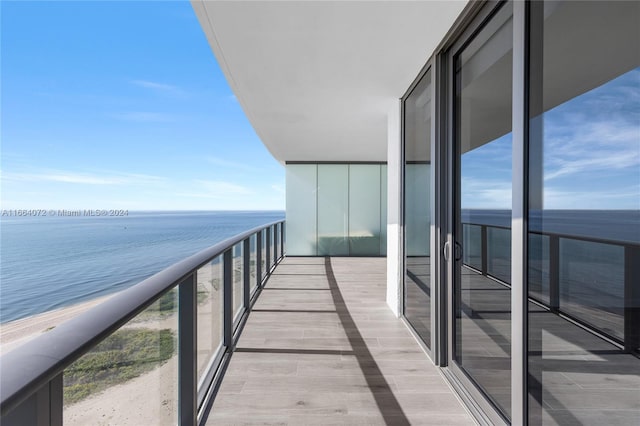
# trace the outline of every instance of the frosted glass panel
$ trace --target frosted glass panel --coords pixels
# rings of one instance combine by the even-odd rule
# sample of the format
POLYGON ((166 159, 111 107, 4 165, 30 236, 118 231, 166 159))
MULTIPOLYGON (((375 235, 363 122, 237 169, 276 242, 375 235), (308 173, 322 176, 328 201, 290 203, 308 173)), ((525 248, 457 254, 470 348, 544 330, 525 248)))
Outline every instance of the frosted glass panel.
POLYGON ((380 189, 381 196, 380 211, 381 218, 380 222, 381 238, 380 251, 380 255, 386 256, 387 250, 387 184, 387 164, 379 166, 381 170, 380 189))
POLYGON ((287 254, 292 255, 316 255, 316 199, 317 165, 304 165, 292 164, 286 166, 286 214, 287 254))
POLYGON ((348 199, 349 164, 320 164, 318 170, 318 255, 349 255, 348 237, 349 213, 348 199))
POLYGON ((349 175, 349 229, 350 255, 379 255, 381 238, 380 219, 380 204, 381 200, 380 193, 380 165, 363 165, 351 164, 349 175))
POLYGON ((430 180, 430 165, 425 163, 410 163, 405 165, 405 218, 406 256, 430 256, 430 225, 431 221, 430 216, 429 200, 430 180))

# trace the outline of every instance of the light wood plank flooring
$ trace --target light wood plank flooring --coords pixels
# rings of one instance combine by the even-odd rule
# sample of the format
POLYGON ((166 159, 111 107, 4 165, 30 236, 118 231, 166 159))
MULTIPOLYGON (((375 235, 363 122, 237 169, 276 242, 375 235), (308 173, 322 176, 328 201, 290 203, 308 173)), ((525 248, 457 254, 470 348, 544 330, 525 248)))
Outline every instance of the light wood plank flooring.
POLYGON ((272 275, 254 306, 232 357, 224 379, 208 417, 207 425, 244 425, 248 424, 291 425, 470 425, 475 424, 447 384, 402 323, 394 317, 385 303, 386 281, 385 275, 386 259, 382 258, 285 258, 272 275))

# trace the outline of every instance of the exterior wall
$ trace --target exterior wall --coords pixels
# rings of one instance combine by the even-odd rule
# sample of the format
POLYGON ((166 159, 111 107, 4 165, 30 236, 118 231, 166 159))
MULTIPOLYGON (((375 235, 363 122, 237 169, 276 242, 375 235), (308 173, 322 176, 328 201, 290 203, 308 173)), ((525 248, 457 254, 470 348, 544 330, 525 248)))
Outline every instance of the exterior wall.
POLYGON ((400 118, 401 104, 399 100, 390 103, 388 118, 388 151, 387 174, 387 268, 387 304, 395 315, 399 317, 402 311, 402 286, 403 252, 402 248, 401 217, 401 141, 400 118))
POLYGON ((334 164, 286 164, 287 186, 286 196, 287 214, 287 255, 294 256, 378 256, 386 254, 387 231, 386 226, 387 173, 385 164, 334 164))

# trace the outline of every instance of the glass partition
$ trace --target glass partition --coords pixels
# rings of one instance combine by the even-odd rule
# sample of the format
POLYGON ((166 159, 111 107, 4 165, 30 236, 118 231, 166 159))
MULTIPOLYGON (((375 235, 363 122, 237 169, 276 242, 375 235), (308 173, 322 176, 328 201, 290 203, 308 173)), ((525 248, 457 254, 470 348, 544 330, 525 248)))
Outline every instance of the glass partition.
POLYGON ((233 299, 233 313, 234 323, 239 319, 243 306, 243 296, 244 292, 243 277, 244 277, 243 270, 243 246, 241 242, 232 247, 232 277, 233 299))
POLYGON ((349 254, 353 256, 375 256, 380 255, 381 223, 380 218, 380 207, 381 203, 380 192, 380 165, 352 164, 349 167, 349 174, 348 193, 349 197, 348 228, 349 254))
POLYGON ((178 289, 173 289, 64 370, 63 379, 64 425, 94 425, 99 423, 137 426, 142 424, 173 425, 178 424, 178 372, 177 367, 178 349, 178 289))
POLYGON ((483 251, 483 240, 482 236, 483 232, 483 227, 480 225, 466 224, 462 223, 463 231, 463 244, 464 250, 462 256, 462 258, 464 265, 472 267, 484 273, 486 273, 483 269, 483 258, 486 254, 483 251))
MULTIPOLYGON (((287 164, 287 255, 292 256, 378 256, 386 254, 386 241, 387 181, 386 164, 322 164, 287 164)), ((279 233, 273 237, 278 238, 278 248, 283 243, 279 233)))
POLYGON ((291 255, 316 255, 317 233, 317 176, 318 166, 306 164, 286 164, 286 206, 288 246, 291 255))
POLYGON ((318 169, 318 187, 317 191, 318 205, 318 221, 317 254, 321 256, 328 255, 349 255, 349 249, 348 243, 349 225, 349 164, 319 164, 318 169))
POLYGON ((640 418, 640 361, 637 354, 640 343, 640 30, 640 3, 599 1, 569 2, 531 2, 529 157, 528 191, 529 195, 529 296, 528 315, 529 425, 637 425, 640 418))
POLYGON ((223 312, 223 282, 224 276, 222 256, 218 256, 209 263, 199 269, 196 276, 197 280, 197 367, 199 384, 203 380, 210 364, 222 346, 223 312))

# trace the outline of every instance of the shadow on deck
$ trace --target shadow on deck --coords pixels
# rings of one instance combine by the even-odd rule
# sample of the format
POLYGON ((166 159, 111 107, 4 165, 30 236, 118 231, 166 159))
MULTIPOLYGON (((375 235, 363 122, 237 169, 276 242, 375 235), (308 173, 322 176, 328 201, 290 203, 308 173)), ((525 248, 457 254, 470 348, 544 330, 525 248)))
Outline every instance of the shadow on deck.
POLYGON ((247 321, 208 417, 207 425, 234 424, 290 424, 399 425, 418 424, 447 425, 470 425, 474 423, 445 381, 418 345, 405 326, 391 312, 385 304, 386 283, 384 258, 328 258, 285 258, 266 284, 247 321))

